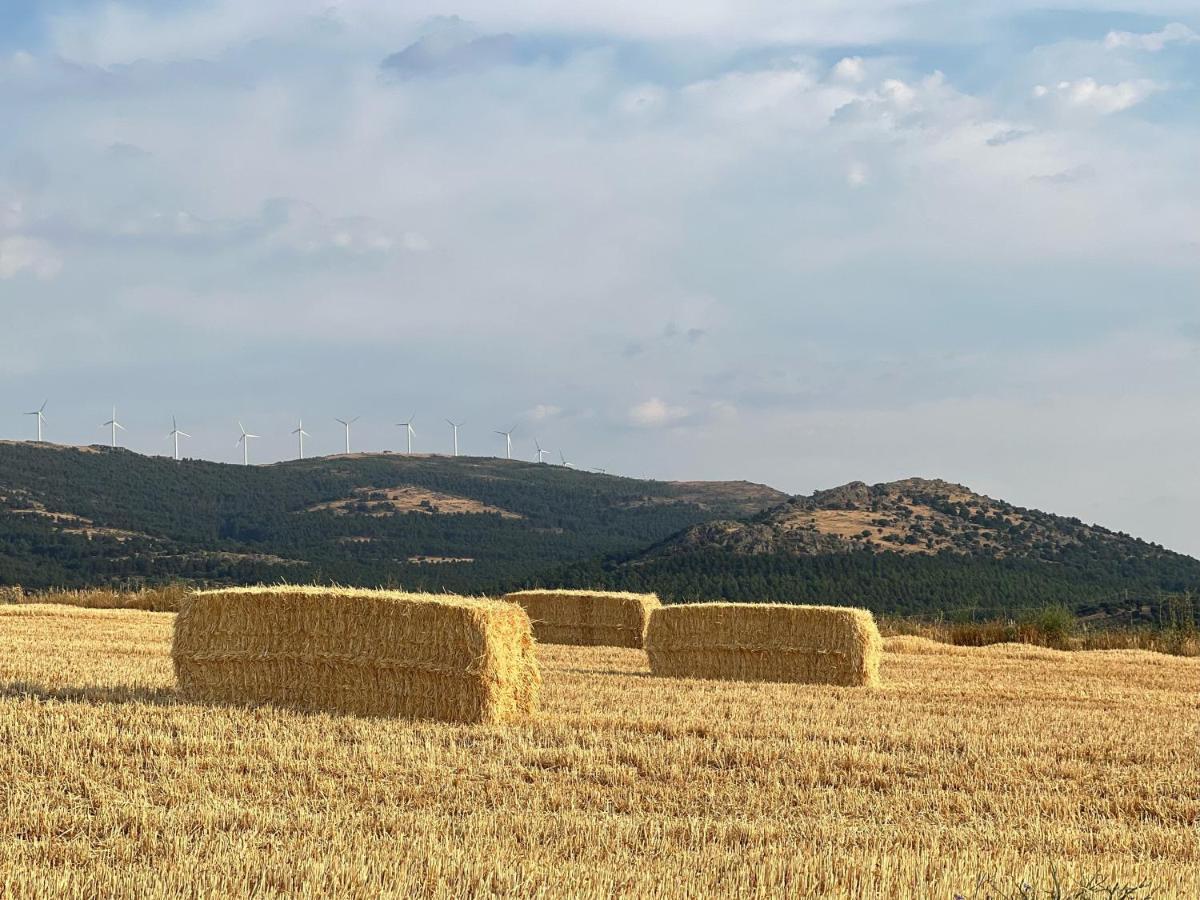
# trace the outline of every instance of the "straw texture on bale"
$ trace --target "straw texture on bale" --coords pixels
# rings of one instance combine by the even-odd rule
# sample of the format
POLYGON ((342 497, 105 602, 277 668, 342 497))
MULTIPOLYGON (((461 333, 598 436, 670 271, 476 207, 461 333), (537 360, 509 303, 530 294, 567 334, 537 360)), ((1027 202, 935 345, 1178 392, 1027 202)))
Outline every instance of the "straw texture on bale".
POLYGON ((496 723, 518 718, 534 711, 541 682, 528 618, 523 610, 508 603, 451 596, 325 587, 275 586, 198 592, 185 599, 176 619, 172 655, 181 693, 187 698, 221 702, 260 702, 365 715, 400 716, 458 722, 496 723))
POLYGON ((662 607, 651 614, 646 645, 653 674, 668 677, 877 686, 883 643, 870 611, 843 607, 732 603, 703 603, 662 607))
POLYGON ((532 622, 536 640, 542 643, 643 648, 650 613, 661 605, 657 595, 583 590, 526 590, 507 594, 504 599, 524 607, 532 622))

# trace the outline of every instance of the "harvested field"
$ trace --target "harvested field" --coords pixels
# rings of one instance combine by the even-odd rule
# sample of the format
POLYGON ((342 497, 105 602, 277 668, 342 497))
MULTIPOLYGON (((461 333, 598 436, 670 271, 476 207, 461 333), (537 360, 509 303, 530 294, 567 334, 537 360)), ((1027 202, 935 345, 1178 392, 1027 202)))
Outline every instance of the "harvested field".
POLYGON ((651 594, 560 589, 556 590, 529 590, 510 593, 504 599, 518 604, 525 609, 533 623, 535 637, 539 642, 585 646, 606 646, 642 648, 651 612, 661 606, 658 596, 651 594))
POLYGON ((658 676, 861 686, 878 686, 882 641, 870 611, 845 607, 769 604, 701 603, 663 607, 652 612, 646 643, 651 669, 658 676))
POLYGON ((364 715, 420 717, 455 722, 502 722, 528 715, 535 709, 540 680, 528 617, 519 607, 492 600, 393 591, 293 586, 273 586, 202 591, 185 599, 175 624, 172 653, 181 695, 199 701, 267 703, 364 715))
POLYGON ((174 615, 13 604, 0 610, 0 894, 26 898, 209 896, 581 897, 971 897, 978 878, 994 875, 1012 894, 1013 878, 1048 886, 1052 868, 1067 885, 1087 875, 1151 884, 1161 899, 1200 897, 1199 661, 1139 652, 1063 652, 1025 647, 955 648, 916 638, 888 639, 881 688, 865 691, 823 686, 668 680, 649 677, 644 653, 629 649, 539 646, 544 683, 540 718, 514 726, 467 726, 189 703, 177 696, 169 651, 174 615))

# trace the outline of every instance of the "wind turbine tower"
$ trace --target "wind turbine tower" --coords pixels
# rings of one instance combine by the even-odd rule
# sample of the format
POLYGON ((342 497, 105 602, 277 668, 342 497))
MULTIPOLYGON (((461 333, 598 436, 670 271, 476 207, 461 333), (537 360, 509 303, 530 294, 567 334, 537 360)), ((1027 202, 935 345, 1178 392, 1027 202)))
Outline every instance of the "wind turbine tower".
POLYGON ((116 410, 114 405, 111 419, 99 426, 103 428, 111 428, 111 448, 115 449, 117 446, 117 433, 118 429, 123 431, 127 430, 118 420, 116 410))
POLYGON ((458 435, 459 429, 465 425, 465 422, 459 423, 455 423, 447 418, 447 423, 452 427, 453 433, 453 453, 454 457, 459 457, 459 446, 458 435))
POLYGON ((495 433, 506 438, 506 458, 510 461, 512 458, 512 435, 516 427, 514 424, 508 431, 496 431, 495 433))
POLYGON ((406 431, 407 446, 406 455, 412 456, 412 440, 415 432, 412 426, 412 422, 415 417, 415 414, 409 417, 408 421, 401 423, 397 423, 396 427, 403 427, 406 431))
POLYGON ((298 436, 299 452, 299 459, 302 460, 305 458, 304 449, 304 438, 311 435, 303 429, 302 416, 299 420, 298 428, 291 433, 298 436))
POLYGON ((168 434, 168 438, 173 438, 174 444, 174 457, 175 461, 181 461, 179 437, 191 437, 191 435, 178 429, 177 422, 173 416, 173 426, 172 431, 168 434))
POLYGON ((244 455, 244 465, 249 465, 249 457, 248 453, 249 447, 249 441, 259 437, 259 435, 247 432, 243 424, 239 421, 239 427, 241 431, 241 436, 235 446, 240 445, 243 447, 244 455))
POLYGON ((562 466, 567 467, 565 468, 575 469, 576 467, 565 459, 565 455, 560 450, 560 458, 562 466))
POLYGON ((348 456, 351 452, 351 443, 350 439, 351 425, 359 419, 359 415, 347 420, 339 418, 335 420, 343 425, 345 430, 345 452, 348 456))
POLYGON ((43 427, 45 422, 44 411, 48 402, 48 400, 43 403, 39 409, 26 414, 37 417, 37 442, 40 443, 43 441, 43 427))
POLYGON ((537 462, 540 464, 545 463, 545 457, 550 452, 541 448, 541 447, 539 442, 535 439, 535 446, 537 449, 537 462))

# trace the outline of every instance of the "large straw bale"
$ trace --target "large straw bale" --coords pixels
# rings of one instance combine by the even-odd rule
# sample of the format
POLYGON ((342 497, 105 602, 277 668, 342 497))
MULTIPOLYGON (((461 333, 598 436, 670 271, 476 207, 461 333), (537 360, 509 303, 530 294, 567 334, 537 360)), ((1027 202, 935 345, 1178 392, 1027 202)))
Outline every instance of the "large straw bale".
POLYGON ((528 617, 521 608, 504 602, 451 596, 327 587, 274 586, 198 592, 185 599, 176 620, 172 656, 182 695, 190 698, 221 702, 261 702, 366 715, 401 716, 460 722, 501 722, 529 714, 535 708, 541 681, 528 617))
POLYGON ((701 603, 661 607, 652 613, 646 643, 652 671, 656 675, 670 677, 856 685, 878 685, 883 643, 870 611, 845 607, 733 603, 701 603))
POLYGON ((650 613, 662 605, 655 594, 560 589, 556 590, 526 590, 507 594, 504 599, 522 606, 532 621, 536 640, 541 643, 642 648, 650 613))

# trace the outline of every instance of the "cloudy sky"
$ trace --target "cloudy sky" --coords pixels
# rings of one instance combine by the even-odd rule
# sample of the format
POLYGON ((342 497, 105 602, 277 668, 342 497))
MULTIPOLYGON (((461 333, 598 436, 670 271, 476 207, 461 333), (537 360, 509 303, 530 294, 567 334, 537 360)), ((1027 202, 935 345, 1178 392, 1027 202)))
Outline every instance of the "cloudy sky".
POLYGON ((0 438, 29 437, 31 410, 47 398, 48 440, 95 443, 115 402, 131 448, 165 454, 172 414, 192 434, 187 453, 234 462, 238 419, 262 436, 252 451, 261 462, 291 455, 296 416, 304 415, 313 453, 340 449, 339 416, 358 415, 356 450, 399 446, 397 423, 415 412, 417 450, 448 450, 447 416, 464 421, 464 452, 497 454, 512 423, 516 452, 531 457, 533 438, 579 465, 664 478, 749 478, 800 493, 854 479, 941 476, 1019 503, 1077 516, 1200 554, 1200 408, 1200 14, 1194 0, 1067 0, 1052 11, 1030 1, 752 0, 400 3, 370 0, 6 0, 0 14, 0 438))

